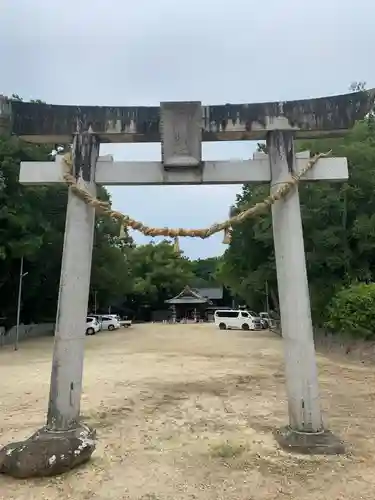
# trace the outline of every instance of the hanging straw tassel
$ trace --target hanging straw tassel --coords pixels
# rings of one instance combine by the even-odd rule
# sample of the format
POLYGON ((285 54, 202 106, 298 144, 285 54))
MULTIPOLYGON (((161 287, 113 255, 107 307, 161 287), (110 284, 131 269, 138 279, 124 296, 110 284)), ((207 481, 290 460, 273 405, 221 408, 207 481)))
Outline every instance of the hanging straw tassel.
POLYGON ((177 253, 181 252, 180 251, 179 239, 177 235, 174 240, 174 251, 177 253))
POLYGON ((123 223, 121 223, 120 228, 119 237, 120 239, 124 239, 126 236, 125 228, 123 223))
MULTIPOLYGON (((232 228, 230 225, 229 227, 224 229, 223 245, 224 244, 228 244, 228 246, 231 242, 232 236, 232 228)), ((231 205, 229 209, 229 219, 230 219, 236 215, 237 211, 236 207, 232 205, 231 205)))
POLYGON ((225 244, 229 245, 231 242, 231 228, 228 228, 224 229, 224 235, 222 243, 225 244))

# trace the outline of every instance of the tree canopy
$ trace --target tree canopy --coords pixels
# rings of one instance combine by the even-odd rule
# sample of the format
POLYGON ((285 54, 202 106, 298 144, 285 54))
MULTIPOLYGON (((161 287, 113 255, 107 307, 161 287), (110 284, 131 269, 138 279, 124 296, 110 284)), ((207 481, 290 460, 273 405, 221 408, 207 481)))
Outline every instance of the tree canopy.
MULTIPOLYGON (((56 312, 67 201, 67 188, 63 186, 22 186, 18 181, 20 161, 52 161, 49 147, 31 145, 13 137, 0 137, 0 324, 13 325, 16 317, 20 260, 24 258, 24 270, 27 274, 23 281, 22 304, 22 319, 23 323, 54 320, 56 312)), ((102 313, 111 305, 128 308, 135 314, 143 314, 145 309, 165 308, 164 301, 180 292, 184 286, 210 280, 210 274, 214 272, 216 259, 201 260, 193 263, 180 252, 176 252, 172 242, 164 241, 160 243, 136 246, 127 233, 120 238, 120 225, 107 216, 96 216, 91 280, 88 310, 94 310, 94 303, 102 313)), ((110 202, 110 197, 106 189, 100 187, 98 197, 110 202)))

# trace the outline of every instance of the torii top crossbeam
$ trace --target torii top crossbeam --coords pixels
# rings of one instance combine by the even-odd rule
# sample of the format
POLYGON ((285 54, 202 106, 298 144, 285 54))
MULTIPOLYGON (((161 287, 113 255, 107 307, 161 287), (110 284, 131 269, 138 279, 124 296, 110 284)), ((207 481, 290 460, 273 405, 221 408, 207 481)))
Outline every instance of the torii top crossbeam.
MULTIPOLYGON (((202 104, 201 110, 202 130, 202 141, 263 140, 269 130, 282 129, 295 130, 295 138, 312 138, 343 135, 356 121, 364 118, 374 105, 375 89, 368 91, 364 91, 329 97, 291 101, 245 104, 231 104, 207 106, 202 104)), ((160 124, 160 107, 121 107, 54 105, 13 101, 0 96, 0 128, 4 128, 5 122, 9 124, 12 133, 27 141, 37 143, 70 143, 73 134, 77 131, 78 122, 84 131, 90 128, 99 137, 101 142, 118 143, 141 142, 157 142, 161 141, 160 124)))

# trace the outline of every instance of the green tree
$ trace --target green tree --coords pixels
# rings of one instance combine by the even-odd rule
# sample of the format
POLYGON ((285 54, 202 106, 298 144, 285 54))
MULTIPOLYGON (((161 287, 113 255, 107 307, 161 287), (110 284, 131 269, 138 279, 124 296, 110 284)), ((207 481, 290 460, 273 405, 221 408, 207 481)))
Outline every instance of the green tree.
MULTIPOLYGON (((24 270, 28 273, 24 280, 22 299, 22 322, 50 320, 54 319, 56 311, 66 213, 67 190, 65 186, 52 186, 24 187, 18 181, 20 161, 51 161, 50 147, 32 145, 25 143, 14 137, 0 137, 0 319, 7 326, 14 324, 16 315, 20 259, 24 257, 24 270)), ((92 273, 92 284, 104 304, 110 303, 116 297, 121 297, 130 290, 128 258, 127 253, 132 244, 130 237, 119 238, 119 225, 107 217, 98 217, 96 221, 92 273)), ((103 199, 110 201, 108 194, 105 189, 99 189, 99 196, 103 199)))
POLYGON ((325 326, 335 333, 348 334, 358 338, 373 339, 375 335, 375 284, 356 283, 348 287, 343 288, 334 296, 328 308, 327 320, 325 326))
MULTIPOLYGON (((101 216, 96 219, 94 239, 92 268, 90 290, 90 308, 93 309, 95 301, 98 309, 103 310, 114 303, 122 302, 125 296, 131 293, 133 285, 133 278, 131 272, 129 261, 130 250, 134 247, 133 242, 127 233, 120 237, 120 227, 119 223, 106 216, 101 216)), ((105 189, 101 188, 97 195, 104 201, 110 202, 110 197, 108 193, 105 189)))
POLYGON ((194 279, 191 285, 197 287, 202 286, 214 286, 218 283, 217 274, 219 266, 221 259, 220 257, 209 257, 211 258, 193 260, 191 263, 192 264, 191 268, 194 275, 194 279))
POLYGON ((192 270, 191 262, 180 252, 176 252, 172 244, 167 241, 162 241, 161 243, 155 244, 141 245, 133 249, 129 254, 129 264, 131 271, 131 276, 133 283, 133 291, 128 297, 128 301, 137 311, 145 307, 152 309, 165 309, 164 301, 172 297, 181 291, 184 286, 191 282, 194 276, 192 270))
MULTIPOLYGON (((25 258, 25 268, 30 262, 30 279, 34 276, 35 263, 39 250, 45 245, 53 243, 53 238, 46 237, 50 230, 52 224, 57 224, 63 220, 56 217, 57 213, 50 207, 50 198, 53 202, 55 207, 65 205, 66 194, 55 188, 25 188, 18 183, 19 161, 47 160, 48 149, 42 146, 33 146, 23 143, 16 138, 2 137, 0 141, 0 251, 0 317, 14 317, 17 305, 18 277, 21 256, 25 258)), ((25 287, 24 297, 26 301, 28 296, 33 293, 33 286, 25 287)), ((45 268, 47 273, 49 261, 47 260, 45 268)))

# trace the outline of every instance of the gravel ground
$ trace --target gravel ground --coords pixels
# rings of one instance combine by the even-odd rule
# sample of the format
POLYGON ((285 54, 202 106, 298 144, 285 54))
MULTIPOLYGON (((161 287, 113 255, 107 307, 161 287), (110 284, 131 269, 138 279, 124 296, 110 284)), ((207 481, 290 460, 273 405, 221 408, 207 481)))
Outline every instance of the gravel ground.
MULTIPOLYGON (((114 332, 103 332, 87 339, 82 407, 84 420, 98 429, 99 445, 90 463, 66 475, 55 478, 22 481, 0 476, 0 498, 6 500, 106 499, 157 500, 247 500, 292 499, 304 500, 373 499, 375 488, 375 411, 375 374, 373 368, 342 356, 327 354, 318 358, 324 415, 333 431, 347 442, 348 454, 340 457, 310 457, 288 454, 278 449, 272 436, 272 429, 287 423, 281 339, 268 332, 221 332, 212 325, 169 325, 145 324, 114 332)), ((7 347, 0 349, 0 444, 24 438, 44 424, 51 364, 52 339, 45 338, 23 342, 18 353, 7 347)))

